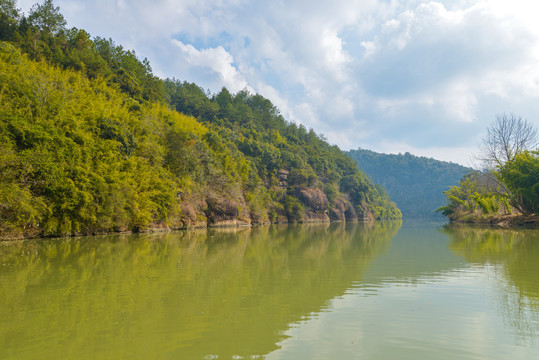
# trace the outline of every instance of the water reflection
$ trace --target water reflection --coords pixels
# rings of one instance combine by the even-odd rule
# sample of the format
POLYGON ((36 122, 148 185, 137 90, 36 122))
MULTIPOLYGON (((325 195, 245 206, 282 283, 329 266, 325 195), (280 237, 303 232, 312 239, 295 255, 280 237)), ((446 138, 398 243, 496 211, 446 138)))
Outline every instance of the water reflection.
POLYGON ((437 277, 446 273, 466 266, 466 261, 456 256, 447 250, 448 236, 438 230, 443 224, 438 222, 428 223, 417 221, 406 221, 399 231, 397 236, 392 240, 391 249, 379 256, 364 275, 364 282, 373 283, 404 283, 413 284, 436 281, 437 277))
MULTIPOLYGON (((328 311, 318 313, 305 321, 294 324, 287 332, 288 337, 279 343, 279 349, 267 355, 267 359, 282 360, 295 359, 427 359, 539 359, 539 344, 534 343, 538 326, 536 308, 529 306, 530 298, 515 290, 515 281, 507 282, 502 259, 515 256, 515 252, 500 244, 494 247, 501 251, 493 252, 488 250, 482 260, 466 245, 461 248, 458 237, 466 244, 475 243, 469 240, 482 235, 451 229, 439 230, 440 224, 406 222, 391 241, 390 248, 380 253, 364 271, 361 278, 342 296, 333 298, 328 311)), ((531 252, 529 243, 526 252, 530 264, 539 261, 539 255, 531 252)), ((535 271, 528 284, 537 284, 535 271)))
POLYGON ((377 256, 387 250, 393 237, 401 226, 400 222, 376 223, 275 226, 248 229, 202 230, 167 234, 31 241, 0 244, 0 358, 168 358, 199 359, 214 355, 229 359, 235 356, 249 357, 273 352, 289 326, 327 308, 329 301, 344 294, 363 274, 377 256))
POLYGON ((532 229, 515 229, 511 230, 460 226, 447 226, 442 230, 451 236, 450 248, 454 253, 464 257, 471 263, 482 266, 486 266, 500 278, 497 302, 506 322, 516 330, 520 341, 527 342, 534 341, 539 332, 539 231, 532 229))

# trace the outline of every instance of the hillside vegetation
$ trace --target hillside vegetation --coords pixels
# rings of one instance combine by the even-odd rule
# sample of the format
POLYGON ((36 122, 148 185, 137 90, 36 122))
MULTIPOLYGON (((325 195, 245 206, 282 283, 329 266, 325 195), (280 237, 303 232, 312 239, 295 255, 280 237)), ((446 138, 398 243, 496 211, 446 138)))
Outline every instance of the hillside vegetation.
POLYGON ((50 0, 34 6, 27 16, 19 13, 13 0, 0 0, 0 237, 49 236, 98 233, 116 231, 139 231, 151 228, 182 228, 194 226, 260 223, 396 218, 402 215, 382 188, 373 184, 351 158, 313 131, 286 121, 267 98, 244 91, 232 95, 224 87, 218 94, 208 94, 195 84, 172 79, 162 80, 153 75, 149 62, 109 40, 91 37, 87 32, 75 28, 67 29, 62 15, 50 0))
POLYGON ((378 153, 368 150, 359 149, 351 150, 348 154, 357 161, 361 169, 365 171, 375 182, 384 186, 392 199, 402 212, 404 218, 436 218, 436 210, 445 203, 444 191, 448 190, 450 186, 456 185, 462 177, 473 170, 455 163, 441 161, 430 158, 414 156, 409 153, 395 155, 378 153))
POLYGON ((487 130, 487 134, 479 148, 486 170, 471 173, 464 177, 458 184, 445 191, 448 203, 438 210, 452 221, 456 222, 485 223, 503 226, 539 226, 539 136, 536 128, 527 120, 513 114, 501 114, 496 117, 487 130))
POLYGON ((485 223, 503 226, 539 226, 539 151, 524 151, 515 155, 513 159, 493 170, 471 173, 466 176, 456 185, 444 192, 446 199, 446 205, 440 208, 440 212, 454 222, 477 223, 485 223))

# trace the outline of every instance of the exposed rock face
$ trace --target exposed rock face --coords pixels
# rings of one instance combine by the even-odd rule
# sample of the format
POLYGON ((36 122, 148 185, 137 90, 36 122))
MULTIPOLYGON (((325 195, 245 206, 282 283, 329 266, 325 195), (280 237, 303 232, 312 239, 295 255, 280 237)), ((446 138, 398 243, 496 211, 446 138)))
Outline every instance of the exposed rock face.
MULTIPOLYGON (((245 200, 241 196, 236 200, 214 194, 191 196, 191 197, 181 202, 181 223, 183 228, 227 226, 238 226, 262 223, 261 219, 254 214, 250 214, 249 208, 245 200)), ((349 200, 344 197, 339 198, 331 208, 327 197, 322 190, 315 188, 296 188, 294 196, 305 206, 305 211, 302 217, 302 222, 356 221, 358 216, 349 200)), ((271 222, 276 223, 285 223, 289 222, 286 212, 282 209, 274 212, 271 222)))
POLYGON ((194 227, 198 226, 197 212, 192 204, 188 202, 183 202, 179 204, 181 209, 182 215, 182 219, 183 227, 185 228, 194 227))
POLYGON ((279 180, 278 187, 282 189, 286 189, 288 185, 289 170, 283 169, 281 169, 277 171, 277 176, 279 180))
POLYGON ((347 199, 341 198, 336 201, 336 202, 334 207, 329 210, 329 216, 331 220, 336 221, 353 221, 359 219, 353 207, 347 199))
POLYGON ((345 221, 346 219, 344 211, 345 210, 340 207, 335 207, 330 209, 329 214, 330 219, 334 221, 345 221))
POLYGON ((304 222, 329 222, 330 220, 329 216, 325 213, 319 213, 311 211, 306 211, 304 222))
POLYGON ((236 201, 211 194, 206 198, 190 198, 180 204, 182 213, 182 220, 183 228, 229 226, 236 226, 249 225, 251 222, 248 209, 243 199, 236 201))
POLYGON ((207 206, 206 202, 204 199, 197 197, 192 197, 180 203, 181 212, 181 220, 184 228, 206 227, 208 223, 206 216, 203 211, 207 206))
POLYGON ((296 196, 301 203, 305 206, 304 222, 329 222, 330 220, 328 213, 329 202, 324 192, 317 188, 297 188, 296 191, 296 196))
POLYGON ((353 221, 358 220, 358 216, 354 208, 351 203, 347 200, 346 199, 346 204, 347 204, 345 212, 345 216, 346 220, 353 221))
POLYGON ((277 224, 285 224, 289 222, 288 219, 287 215, 277 214, 273 222, 277 224))
POLYGON ((217 223, 221 221, 231 220, 237 218, 239 214, 238 205, 229 200, 215 197, 210 197, 206 199, 207 209, 205 213, 209 223, 212 224, 217 223))
POLYGON ((299 200, 310 210, 316 213, 322 213, 326 211, 329 206, 329 202, 326 196, 320 189, 316 188, 298 188, 296 191, 296 195, 299 200))

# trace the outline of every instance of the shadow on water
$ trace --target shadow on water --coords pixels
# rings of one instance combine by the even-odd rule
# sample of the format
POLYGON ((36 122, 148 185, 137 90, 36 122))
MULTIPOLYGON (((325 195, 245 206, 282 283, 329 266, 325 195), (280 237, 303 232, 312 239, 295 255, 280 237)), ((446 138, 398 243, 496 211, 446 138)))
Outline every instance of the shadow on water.
POLYGON ((213 355, 225 358, 266 354, 276 349, 290 325, 325 309, 330 300, 345 293, 363 274, 377 256, 388 249, 392 239, 399 230, 402 222, 372 223, 294 225, 259 227, 244 229, 199 230, 155 235, 109 236, 92 238, 62 239, 0 243, 0 358, 168 358, 199 359, 213 355))
POLYGON ((505 281, 500 283, 498 304, 506 322, 516 330, 521 340, 525 342, 534 340, 538 334, 539 318, 539 229, 497 229, 476 227, 456 226, 445 226, 442 231, 450 235, 451 239, 449 247, 456 254, 463 257, 472 264, 480 266, 491 266, 505 281))

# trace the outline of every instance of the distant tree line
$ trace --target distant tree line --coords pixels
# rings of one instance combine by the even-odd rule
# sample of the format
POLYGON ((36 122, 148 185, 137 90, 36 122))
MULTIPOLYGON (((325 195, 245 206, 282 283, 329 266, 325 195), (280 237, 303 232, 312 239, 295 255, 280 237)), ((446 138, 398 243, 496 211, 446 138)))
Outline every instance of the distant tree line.
POLYGON ((383 185, 392 199, 402 212, 404 218, 434 218, 442 216, 436 214, 436 210, 445 203, 445 198, 443 193, 449 186, 456 185, 461 178, 473 169, 454 163, 441 161, 430 158, 415 156, 409 153, 401 154, 384 154, 362 149, 349 151, 350 156, 358 162, 360 168, 377 183, 383 185))

